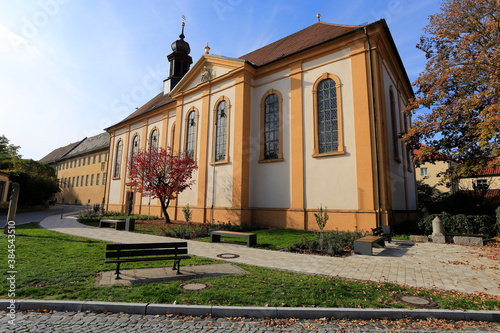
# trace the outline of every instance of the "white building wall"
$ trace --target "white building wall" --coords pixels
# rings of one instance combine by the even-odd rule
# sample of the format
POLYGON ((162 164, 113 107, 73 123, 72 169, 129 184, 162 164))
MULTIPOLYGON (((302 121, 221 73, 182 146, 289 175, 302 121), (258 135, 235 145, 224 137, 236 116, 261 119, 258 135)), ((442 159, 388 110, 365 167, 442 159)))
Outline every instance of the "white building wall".
POLYGON ((354 129, 353 100, 354 96, 351 73, 351 63, 349 58, 333 61, 349 55, 351 50, 347 49, 303 64, 303 95, 304 147, 304 162, 305 206, 309 209, 315 209, 321 205, 330 209, 357 209, 357 190, 356 157, 354 129), (313 103, 312 91, 314 83, 322 74, 329 72, 339 77, 341 84, 342 111, 345 154, 335 156, 312 158, 314 144, 313 103))
MULTIPOLYGON (((407 200, 409 205, 415 206, 415 191, 411 191, 415 186, 415 178, 414 173, 408 172, 408 160, 406 157, 407 152, 404 151, 404 145, 399 138, 395 143, 393 139, 392 119, 390 95, 390 88, 392 87, 395 105, 395 130, 398 136, 404 132, 401 110, 404 105, 399 99, 398 86, 393 76, 384 60, 383 72, 384 84, 385 111, 386 113, 387 134, 390 162, 392 200, 392 209, 397 210, 407 210, 407 200), (395 144, 396 145, 398 159, 395 158, 394 149, 395 144), (405 185, 405 176, 406 178, 406 188, 405 185)), ((414 168, 411 165, 410 169, 414 168)), ((410 157, 410 164, 412 162, 410 157)))
POLYGON ((214 207, 232 207, 233 166, 234 148, 234 129, 235 105, 237 102, 235 99, 235 80, 233 79, 213 87, 210 90, 216 92, 210 98, 209 119, 208 157, 207 162, 207 186, 206 205, 210 206, 212 203, 212 184, 215 184, 214 207), (229 141, 228 157, 229 163, 223 164, 217 164, 215 167, 215 183, 213 176, 213 165, 209 165, 214 153, 212 140, 214 128, 213 124, 213 111, 219 98, 223 96, 228 97, 230 104, 229 115, 230 119, 228 124, 229 128, 229 141))
MULTIPOLYGON (((201 97, 201 93, 197 95, 198 99, 190 97, 185 99, 184 101, 192 101, 192 102, 184 104, 182 108, 182 119, 178 122, 179 126, 179 130, 181 130, 181 149, 184 150, 186 143, 186 118, 190 109, 194 106, 198 112, 198 116, 196 124, 197 130, 197 136, 195 156, 195 160, 199 163, 200 158, 201 126, 202 112, 207 112, 207 110, 202 110, 202 100, 198 98, 201 97)), ((197 199, 199 175, 198 170, 194 170, 192 179, 196 182, 190 188, 185 190, 179 194, 178 199, 178 205, 184 205, 188 204, 192 207, 197 205, 197 199)))
POLYGON ((249 194, 251 207, 287 208, 291 208, 291 151, 290 146, 291 138, 290 123, 291 125, 290 112, 291 83, 289 76, 290 70, 286 70, 255 81, 252 91, 251 106, 251 128, 250 143, 251 147, 250 158, 250 185, 249 194), (284 162, 258 163, 260 156, 260 149, 261 141, 260 137, 261 123, 261 103, 263 96, 271 89, 281 92, 283 98, 282 107, 282 145, 284 162))
POLYGON ((112 151, 112 157, 109 162, 111 171, 109 175, 110 180, 109 191, 109 204, 120 204, 120 198, 121 184, 123 180, 122 177, 122 171, 125 166, 125 158, 126 154, 125 147, 126 143, 125 141, 126 137, 125 130, 121 130, 116 132, 115 133, 114 147, 111 147, 112 151), (121 164, 120 173, 120 178, 114 179, 115 166, 116 156, 116 150, 117 144, 121 139, 123 143, 121 164))

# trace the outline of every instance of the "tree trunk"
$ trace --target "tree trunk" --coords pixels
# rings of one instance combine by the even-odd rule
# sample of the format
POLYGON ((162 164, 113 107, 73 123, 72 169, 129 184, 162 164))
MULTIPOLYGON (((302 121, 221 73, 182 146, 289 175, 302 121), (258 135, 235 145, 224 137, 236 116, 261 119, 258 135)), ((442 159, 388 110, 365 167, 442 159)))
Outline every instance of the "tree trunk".
POLYGON ((165 217, 165 223, 167 224, 171 223, 171 221, 168 214, 167 209, 169 205, 170 201, 170 199, 169 198, 165 200, 166 199, 160 198, 160 200, 162 211, 165 217))

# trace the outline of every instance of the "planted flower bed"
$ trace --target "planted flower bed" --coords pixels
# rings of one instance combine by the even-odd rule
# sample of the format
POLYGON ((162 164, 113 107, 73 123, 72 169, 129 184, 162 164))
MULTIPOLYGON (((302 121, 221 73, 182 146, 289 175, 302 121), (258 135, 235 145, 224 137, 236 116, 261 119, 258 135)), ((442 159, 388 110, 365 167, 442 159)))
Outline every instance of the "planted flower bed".
POLYGON ((343 256, 352 253, 354 249, 354 241, 369 234, 368 232, 355 230, 354 232, 346 231, 337 231, 315 232, 316 237, 313 239, 309 239, 303 235, 299 242, 287 248, 288 251, 335 256, 343 256))

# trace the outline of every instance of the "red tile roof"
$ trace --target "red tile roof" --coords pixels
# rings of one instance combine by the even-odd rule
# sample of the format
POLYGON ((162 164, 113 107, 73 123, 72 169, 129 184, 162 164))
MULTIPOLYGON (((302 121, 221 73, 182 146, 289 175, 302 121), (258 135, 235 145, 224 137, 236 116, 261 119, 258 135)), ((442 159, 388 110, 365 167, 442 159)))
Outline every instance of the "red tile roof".
MULTIPOLYGON (((487 190, 484 197, 485 198, 489 200, 493 203, 496 204, 500 204, 500 190, 496 189, 494 190, 487 190)), ((468 194, 470 195, 479 196, 482 194, 481 191, 459 191, 462 193, 468 194)))
MULTIPOLYGON (((500 164, 492 167, 487 167, 485 168, 480 172, 475 176, 500 176, 500 164)), ((497 162, 500 163, 500 160, 497 162)))
POLYGON ((240 58, 248 61, 258 66, 261 66, 271 62, 323 43, 340 37, 362 28, 368 25, 360 25, 358 26, 331 24, 323 22, 319 22, 304 29, 254 51, 240 57, 240 58))
MULTIPOLYGON (((447 161, 451 159, 449 158, 447 158, 447 156, 439 152, 434 152, 431 157, 433 161, 447 161)), ((415 157, 417 156, 421 153, 421 149, 415 149, 413 150, 413 154, 415 157)), ((420 147, 429 147, 424 144, 420 144, 420 147)))
MULTIPOLYGON (((134 112, 124 119, 118 123, 119 124, 126 121, 134 118, 153 110, 165 105, 166 105, 176 101, 173 99, 168 95, 164 95, 164 94, 165 93, 161 92, 159 94, 142 106, 134 112)), ((117 124, 113 125, 113 126, 117 125, 117 124)))

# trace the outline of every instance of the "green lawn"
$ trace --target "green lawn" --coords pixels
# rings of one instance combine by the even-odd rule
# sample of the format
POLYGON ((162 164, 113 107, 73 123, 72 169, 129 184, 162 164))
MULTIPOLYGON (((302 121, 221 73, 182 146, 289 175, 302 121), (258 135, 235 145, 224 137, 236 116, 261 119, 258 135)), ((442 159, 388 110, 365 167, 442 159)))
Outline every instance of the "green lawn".
MULTIPOLYGON (((392 295, 403 292, 431 297, 438 302, 441 308, 452 309, 496 310, 500 308, 500 297, 469 295, 451 292, 407 288, 387 283, 357 282, 340 279, 294 273, 238 264, 250 274, 191 280, 209 283, 213 288, 196 293, 183 292, 178 286, 184 281, 169 281, 122 286, 94 287, 95 276, 102 270, 113 270, 115 265, 104 265, 105 242, 80 238, 38 228, 36 223, 16 226, 16 297, 16 299, 44 299, 166 303, 207 305, 262 306, 349 307, 374 308, 400 308, 404 306, 393 301, 392 295)), ((160 267, 164 264, 158 261, 147 263, 129 263, 122 268, 160 267)), ((212 260, 196 257, 190 260, 183 261, 182 265, 199 265, 216 263, 212 260)), ((5 282, 7 277, 7 255, 1 259, 0 274, 5 282)), ((6 298, 8 293, 8 284, 3 282, 0 286, 0 297, 6 298)), ((6 249, 8 244, 6 235, 0 238, 0 248, 6 249)))

